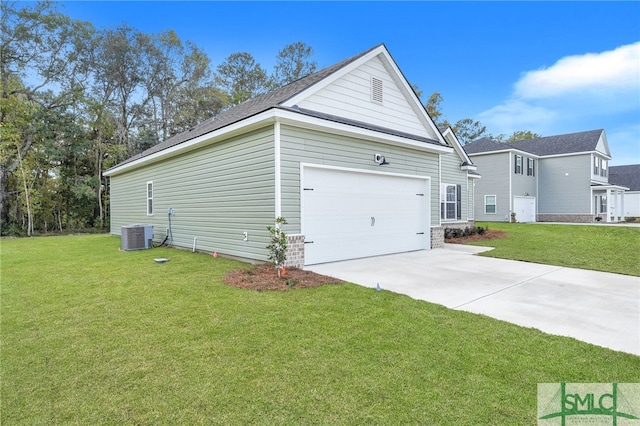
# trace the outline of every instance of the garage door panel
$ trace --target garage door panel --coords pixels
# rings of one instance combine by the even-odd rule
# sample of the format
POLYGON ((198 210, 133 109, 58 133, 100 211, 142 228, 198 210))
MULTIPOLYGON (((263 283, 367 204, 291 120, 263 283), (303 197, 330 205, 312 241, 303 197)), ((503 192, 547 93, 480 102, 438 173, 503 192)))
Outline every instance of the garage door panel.
POLYGON ((307 190, 303 191, 303 227, 306 242, 305 249, 306 264, 317 263, 428 248, 429 244, 427 180, 423 178, 412 178, 315 168, 305 168, 303 176, 304 186, 307 190))

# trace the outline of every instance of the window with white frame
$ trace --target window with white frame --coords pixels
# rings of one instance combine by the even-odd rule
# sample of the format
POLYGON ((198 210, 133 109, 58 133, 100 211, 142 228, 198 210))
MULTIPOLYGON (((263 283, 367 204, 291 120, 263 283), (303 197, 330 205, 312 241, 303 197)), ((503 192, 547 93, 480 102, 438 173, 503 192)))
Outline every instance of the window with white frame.
POLYGON ((532 158, 528 158, 527 161, 527 176, 535 176, 535 160, 532 158))
POLYGON ((461 219, 461 185, 451 184, 442 184, 441 189, 441 220, 457 220, 461 219))
POLYGON ((597 176, 598 174, 599 176, 599 158, 595 156, 594 157, 594 167, 593 174, 597 176))
POLYGON ((602 163, 601 162, 600 176, 605 177, 607 177, 607 169, 608 165, 607 164, 607 160, 601 159, 602 163))
POLYGON ((607 196, 605 195, 603 195, 599 197, 600 204, 599 202, 599 213, 607 213, 607 196))
POLYGON ((147 182, 147 215, 153 215, 153 183, 154 182, 151 181, 147 182))
POLYGON ((485 195, 484 199, 485 203, 484 204, 484 208, 485 214, 495 214, 497 210, 496 207, 496 195, 485 195))
POLYGON ((515 174, 523 174, 523 162, 522 164, 523 157, 519 155, 515 155, 514 158, 515 158, 514 171, 515 174))

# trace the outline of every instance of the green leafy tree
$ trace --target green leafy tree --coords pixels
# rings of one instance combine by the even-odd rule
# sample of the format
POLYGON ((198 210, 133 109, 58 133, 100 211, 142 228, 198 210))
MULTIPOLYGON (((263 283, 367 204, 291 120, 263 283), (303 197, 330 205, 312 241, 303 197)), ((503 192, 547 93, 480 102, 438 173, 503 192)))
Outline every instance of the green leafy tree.
POLYGON ((275 88, 283 86, 299 79, 316 71, 317 67, 317 62, 308 59, 313 56, 313 48, 299 41, 286 46, 280 51, 276 57, 276 63, 271 81, 271 87, 275 88))
POLYGON ((521 140, 525 140, 534 139, 541 137, 542 136, 538 134, 530 131, 524 131, 518 130, 520 131, 515 131, 507 138, 503 133, 492 138, 496 140, 502 142, 513 142, 521 140))
POLYGON ((9 213, 12 203, 17 209, 19 202, 17 196, 22 192, 17 188, 9 188, 13 174, 20 166, 26 172, 27 158, 33 150, 41 144, 43 138, 35 136, 43 134, 47 125, 46 117, 50 117, 58 111, 64 111, 79 100, 88 75, 87 58, 92 27, 88 24, 72 20, 57 11, 56 4, 49 1, 39 1, 35 3, 0 2, 0 100, 2 104, 0 111, 0 125, 3 131, 3 140, 12 138, 11 145, 3 148, 0 158, 0 227, 5 228, 9 222, 9 213))
POLYGON ((452 129, 459 141, 463 144, 479 139, 487 135, 486 125, 485 127, 481 122, 468 118, 460 120, 453 125, 452 129))
POLYGON ((265 70, 257 63, 251 54, 243 52, 232 54, 221 64, 217 68, 217 72, 215 80, 219 87, 223 89, 228 94, 231 105, 235 105, 257 96, 266 92, 269 85, 267 74, 265 70))

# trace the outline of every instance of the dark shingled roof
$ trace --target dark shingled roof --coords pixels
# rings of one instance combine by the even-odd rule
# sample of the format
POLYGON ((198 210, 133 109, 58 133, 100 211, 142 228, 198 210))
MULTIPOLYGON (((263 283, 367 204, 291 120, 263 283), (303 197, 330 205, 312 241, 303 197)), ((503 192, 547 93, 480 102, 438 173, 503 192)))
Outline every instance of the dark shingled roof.
POLYGON ((185 142, 258 114, 273 108, 280 108, 333 121, 409 138, 416 140, 441 145, 438 141, 372 125, 353 121, 333 116, 292 108, 283 108, 281 104, 365 55, 383 45, 380 44, 366 51, 309 75, 271 92, 246 101, 225 111, 185 132, 175 135, 160 143, 124 161, 116 166, 117 167, 185 142))
POLYGON ((630 191, 640 191, 640 164, 633 165, 613 166, 609 166, 609 182, 613 184, 623 186, 629 188, 630 191))
POLYGON ((478 140, 468 143, 464 146, 465 151, 470 154, 499 151, 503 150, 507 150, 511 148, 510 146, 504 143, 499 142, 489 138, 483 138, 478 140))
POLYGON ((583 152, 589 152, 595 150, 603 130, 599 129, 588 131, 524 140, 505 143, 486 138, 480 139, 464 146, 468 153, 476 153, 491 152, 512 149, 516 149, 536 155, 544 156, 583 152))

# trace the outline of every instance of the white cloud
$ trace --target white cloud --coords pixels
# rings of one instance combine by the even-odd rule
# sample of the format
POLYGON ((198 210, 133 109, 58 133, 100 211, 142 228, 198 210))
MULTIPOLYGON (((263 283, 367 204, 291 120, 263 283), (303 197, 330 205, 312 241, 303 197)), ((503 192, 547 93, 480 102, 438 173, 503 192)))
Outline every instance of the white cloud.
POLYGON ((505 101, 501 104, 479 114, 478 119, 492 132, 509 134, 517 130, 531 130, 539 133, 543 132, 542 128, 549 128, 550 125, 556 122, 557 116, 556 112, 542 106, 535 106, 523 101, 514 99, 505 101))
POLYGON ((549 68, 526 72, 520 80, 515 84, 515 95, 520 98, 529 99, 536 99, 549 98, 587 92, 594 96, 600 95, 610 97, 612 91, 621 94, 630 91, 638 95, 638 89, 640 82, 640 41, 636 43, 619 47, 613 50, 600 53, 589 53, 584 55, 570 56, 561 59, 549 68))
MULTIPOLYGON (((611 127, 611 131, 623 131, 624 123, 629 123, 629 117, 640 113, 640 41, 611 50, 599 53, 590 53, 562 58, 548 68, 525 72, 515 84, 512 94, 499 104, 480 113, 477 117, 488 129, 491 134, 509 134, 517 130, 528 130, 544 135, 549 135, 611 127)), ((638 128, 628 130, 638 139, 638 128)), ((623 140, 630 141, 626 136, 623 140)))

